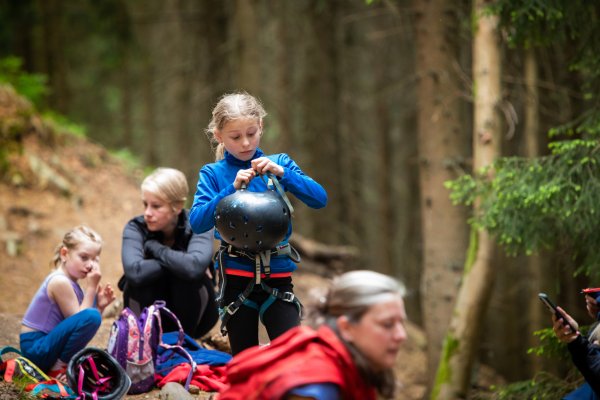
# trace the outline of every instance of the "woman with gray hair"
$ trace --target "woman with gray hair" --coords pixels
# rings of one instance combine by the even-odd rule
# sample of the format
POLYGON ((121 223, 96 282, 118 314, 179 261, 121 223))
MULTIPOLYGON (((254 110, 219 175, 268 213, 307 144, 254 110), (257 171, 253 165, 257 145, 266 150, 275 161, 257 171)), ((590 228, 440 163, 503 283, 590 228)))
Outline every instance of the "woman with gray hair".
POLYGON ((275 400, 284 399, 376 399, 377 391, 382 398, 394 398, 395 382, 393 370, 401 344, 406 340, 406 315, 403 300, 405 289, 403 285, 391 277, 373 271, 361 270, 345 273, 334 279, 326 296, 319 302, 311 316, 313 327, 303 326, 292 329, 273 341, 268 346, 251 348, 235 356, 227 366, 227 386, 218 396, 218 400, 253 399, 275 400))
MULTIPOLYGON (((201 337, 211 329, 218 319, 218 312, 215 300, 215 286, 212 278, 213 230, 200 234, 194 234, 191 229, 187 212, 184 208, 189 190, 185 175, 179 170, 171 168, 158 168, 143 180, 141 187, 141 196, 144 212, 127 223, 123 231, 122 256, 124 275, 119 282, 119 287, 124 293, 124 305, 139 315, 143 309, 158 300, 164 300, 167 307, 178 317, 185 332, 195 338, 201 337)), ((164 332, 176 330, 176 326, 167 320, 163 328, 164 332)))

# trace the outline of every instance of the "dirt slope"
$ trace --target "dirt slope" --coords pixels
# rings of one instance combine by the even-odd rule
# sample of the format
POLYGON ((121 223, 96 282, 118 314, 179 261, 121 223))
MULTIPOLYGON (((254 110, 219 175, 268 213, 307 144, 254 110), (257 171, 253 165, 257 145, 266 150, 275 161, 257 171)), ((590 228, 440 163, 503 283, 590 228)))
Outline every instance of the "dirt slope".
MULTIPOLYGON (((59 135, 32 113, 20 112, 12 99, 0 88, 0 137, 10 118, 24 118, 18 139, 23 150, 10 158, 11 171, 0 183, 0 347, 7 345, 18 346, 19 322, 32 296, 49 270, 54 247, 59 243, 66 230, 78 224, 87 224, 99 232, 105 240, 101 258, 102 280, 115 286, 122 272, 120 261, 121 234, 124 224, 133 216, 141 212, 139 186, 142 176, 141 172, 129 170, 102 147, 71 135, 59 135)), ((419 399, 423 396, 425 362, 423 334, 412 324, 409 328, 410 340, 403 348, 398 365, 398 377, 403 386, 399 399, 419 399)), ((326 286, 326 279, 314 274, 299 273, 295 279, 297 292, 306 301, 312 290, 326 286)), ((91 345, 104 347, 113 318, 110 314, 91 345)), ((158 390, 149 394, 126 397, 132 399, 158 399, 158 390)), ((202 394, 197 398, 205 398, 207 394, 202 394)), ((0 386, 0 399, 3 393, 0 386)))

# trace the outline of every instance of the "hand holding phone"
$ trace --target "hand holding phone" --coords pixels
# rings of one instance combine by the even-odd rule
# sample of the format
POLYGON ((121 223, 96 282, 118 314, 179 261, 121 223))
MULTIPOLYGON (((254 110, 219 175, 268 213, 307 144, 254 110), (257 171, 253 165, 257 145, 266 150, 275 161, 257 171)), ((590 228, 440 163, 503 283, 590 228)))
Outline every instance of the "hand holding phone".
POLYGON ((546 293, 539 293, 538 296, 540 299, 546 306, 551 312, 555 314, 557 318, 561 318, 563 320, 564 324, 568 325, 572 332, 574 333, 578 331, 569 321, 562 311, 560 311, 557 307, 549 298, 546 293))

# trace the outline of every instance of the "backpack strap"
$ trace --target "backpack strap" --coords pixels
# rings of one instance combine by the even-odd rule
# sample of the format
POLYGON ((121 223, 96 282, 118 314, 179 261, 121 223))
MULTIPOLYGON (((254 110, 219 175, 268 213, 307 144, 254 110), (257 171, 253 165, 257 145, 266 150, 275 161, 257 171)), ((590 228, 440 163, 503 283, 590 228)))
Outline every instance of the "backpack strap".
POLYGON ((171 351, 170 353, 165 352, 157 358, 157 365, 163 363, 177 353, 187 359, 191 367, 184 386, 187 391, 188 389, 197 365, 194 359, 182 345, 185 338, 185 333, 179 320, 173 312, 167 308, 164 301, 158 301, 154 303, 156 307, 154 316, 155 316, 158 322, 159 330, 158 334, 159 338, 158 346, 171 351), (178 331, 178 338, 176 345, 165 344, 162 338, 163 333, 162 324, 162 315, 168 315, 170 319, 177 323, 178 331))
MULTIPOLYGON (((182 327, 181 323, 178 318, 171 310, 167 308, 164 301, 160 300, 155 302, 156 310, 156 314, 159 325, 159 330, 162 339, 163 330, 162 327, 162 316, 167 315, 177 326, 178 332, 178 336, 177 345, 181 345, 184 341, 184 331, 182 327), (156 304, 160 302, 162 304, 156 304)), ((162 340, 161 338, 160 342, 162 345, 162 340)))

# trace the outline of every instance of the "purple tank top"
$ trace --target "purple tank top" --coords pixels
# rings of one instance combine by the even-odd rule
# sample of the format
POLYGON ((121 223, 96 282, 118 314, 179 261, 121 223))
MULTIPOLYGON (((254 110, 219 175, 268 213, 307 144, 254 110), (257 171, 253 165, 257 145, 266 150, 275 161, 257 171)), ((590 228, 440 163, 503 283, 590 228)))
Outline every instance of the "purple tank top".
MULTIPOLYGON (((28 327, 48 334, 55 326, 65 319, 57 303, 49 298, 47 291, 48 284, 52 278, 62 273, 57 271, 48 275, 34 296, 23 318, 22 323, 28 327)), ((83 300, 83 290, 76 282, 71 281, 72 286, 80 305, 83 300)))

